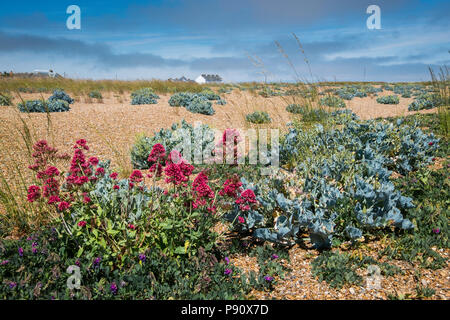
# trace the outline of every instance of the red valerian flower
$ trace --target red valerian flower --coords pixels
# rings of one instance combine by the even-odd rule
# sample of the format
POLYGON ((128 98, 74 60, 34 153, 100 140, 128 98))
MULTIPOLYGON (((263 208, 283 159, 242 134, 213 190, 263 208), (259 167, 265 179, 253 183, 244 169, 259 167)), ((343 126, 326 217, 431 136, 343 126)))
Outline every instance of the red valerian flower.
POLYGON ((433 142, 429 142, 428 145, 431 146, 433 145, 433 142))
POLYGON ((96 157, 90 157, 88 161, 89 161, 89 163, 93 166, 97 166, 99 162, 99 159, 96 157))
POLYGON ((188 181, 188 177, 185 176, 179 165, 172 163, 170 163, 164 170, 165 173, 167 177, 166 180, 167 183, 173 183, 176 185, 178 185, 184 182, 188 181))
POLYGON ((43 195, 44 197, 48 197, 52 195, 58 195, 59 193, 59 183, 56 179, 52 178, 48 178, 45 182, 43 188, 43 195))
POLYGON ((96 170, 95 175, 104 175, 105 173, 105 172, 104 168, 100 167, 99 166, 96 170))
POLYGON ((110 177, 115 180, 116 178, 117 180, 118 174, 119 173, 114 172, 110 174, 110 177))
POLYGON ((129 224, 128 227, 130 229, 135 230, 136 228, 133 224, 129 224))
POLYGON ((90 197, 86 196, 83 197, 83 202, 86 203, 86 204, 91 202, 91 201, 90 197))
POLYGON ((60 202, 61 200, 57 195, 54 195, 50 196, 48 200, 48 204, 51 204, 60 202))
POLYGON ((157 163, 155 162, 163 163, 164 160, 166 155, 166 151, 163 145, 158 143, 154 145, 149 156, 148 157, 147 161, 151 163, 157 163))
POLYGON ((235 202, 237 205, 238 203, 241 210, 246 211, 250 210, 250 208, 249 204, 255 203, 257 202, 256 197, 254 193, 251 189, 246 189, 248 190, 243 191, 238 199, 237 198, 235 202))
POLYGON ((50 177, 59 176, 60 172, 59 171, 56 167, 52 166, 51 166, 47 168, 44 173, 47 177, 50 177))
POLYGON ((129 180, 134 183, 138 183, 143 181, 143 176, 141 171, 139 170, 134 170, 131 175, 130 174, 129 180))
POLYGON ((58 206, 58 210, 62 212, 69 208, 70 206, 70 204, 69 203, 65 201, 61 201, 58 206))
POLYGON ((76 146, 75 144, 74 148, 78 148, 80 147, 86 150, 89 150, 89 147, 87 145, 87 141, 85 139, 81 139, 77 141, 76 142, 76 146))
POLYGON ((245 223, 245 219, 243 217, 239 216, 238 219, 239 223, 245 223))
POLYGON ((27 199, 29 202, 33 202, 39 198, 40 196, 40 190, 39 186, 33 185, 32 185, 28 188, 28 192, 27 199))
POLYGON ((87 222, 85 221, 80 221, 79 223, 78 221, 78 226, 81 227, 82 227, 86 226, 87 222))
POLYGON ((242 184, 237 176, 235 176, 231 179, 228 179, 224 182, 223 187, 223 189, 219 191, 219 195, 224 196, 226 196, 225 195, 230 197, 235 198, 237 197, 237 193, 240 191, 242 184))
POLYGON ((113 188, 115 190, 119 190, 120 189, 119 185, 114 185, 113 188))

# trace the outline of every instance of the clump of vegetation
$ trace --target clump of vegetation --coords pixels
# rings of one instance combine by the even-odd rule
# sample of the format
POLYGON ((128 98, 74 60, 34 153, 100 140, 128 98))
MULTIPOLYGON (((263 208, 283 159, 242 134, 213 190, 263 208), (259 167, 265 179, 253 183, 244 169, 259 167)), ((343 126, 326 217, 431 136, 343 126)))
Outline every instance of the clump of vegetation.
POLYGON ((63 91, 65 90, 63 90, 58 89, 54 91, 52 96, 49 97, 48 100, 50 102, 58 100, 62 100, 68 103, 68 104, 72 104, 74 101, 68 94, 63 91))
POLYGON ((286 107, 286 111, 295 114, 301 114, 303 111, 303 107, 301 105, 297 104, 290 104, 286 107))
POLYGON ((384 104, 399 104, 399 97, 395 95, 387 95, 389 96, 385 96, 379 97, 376 99, 377 103, 384 104))
POLYGON ((438 107, 442 104, 442 101, 439 95, 432 93, 429 93, 421 95, 418 97, 408 106, 408 110, 411 111, 417 111, 426 109, 430 109, 438 107))
POLYGON ((88 96, 91 98, 97 99, 101 99, 103 98, 101 92, 97 90, 93 90, 95 91, 91 91, 88 96))
POLYGON ((320 99, 320 103, 322 106, 326 106, 336 108, 345 108, 346 106, 345 102, 340 98, 335 96, 327 96, 320 99))
POLYGON ((132 99, 131 104, 134 105, 153 104, 157 104, 157 99, 159 99, 159 96, 155 94, 152 88, 143 88, 132 92, 131 97, 132 99))
POLYGON ((49 101, 41 100, 28 100, 18 104, 18 107, 21 112, 35 113, 58 112, 65 112, 70 110, 69 103, 65 100, 53 100, 49 101))
POLYGON ((216 112, 215 111, 212 107, 212 106, 211 102, 206 99, 203 95, 195 95, 189 104, 186 108, 189 111, 193 113, 198 113, 208 115, 212 115, 216 112))
POLYGON ((0 106, 8 106, 12 105, 12 97, 10 95, 6 94, 4 94, 0 93, 0 106))
POLYGON ((246 115, 246 119, 247 121, 252 123, 259 124, 270 123, 271 121, 271 119, 267 112, 257 111, 254 112, 246 115))

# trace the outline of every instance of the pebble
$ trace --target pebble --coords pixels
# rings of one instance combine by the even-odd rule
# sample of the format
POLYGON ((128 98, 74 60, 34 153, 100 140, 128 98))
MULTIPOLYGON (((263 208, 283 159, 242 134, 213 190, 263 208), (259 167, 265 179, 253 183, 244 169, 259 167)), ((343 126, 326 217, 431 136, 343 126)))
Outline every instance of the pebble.
POLYGON ((352 288, 349 289, 349 290, 352 295, 356 294, 355 293, 355 290, 352 288))

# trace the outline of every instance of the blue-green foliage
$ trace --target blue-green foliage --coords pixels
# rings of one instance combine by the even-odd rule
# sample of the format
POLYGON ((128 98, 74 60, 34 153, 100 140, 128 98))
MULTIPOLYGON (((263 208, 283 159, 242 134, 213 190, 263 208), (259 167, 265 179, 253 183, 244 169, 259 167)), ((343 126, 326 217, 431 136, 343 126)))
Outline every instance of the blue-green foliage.
POLYGON ((271 119, 267 112, 256 111, 254 112, 246 115, 246 120, 249 122, 257 124, 270 123, 271 121, 271 119))
POLYGON ((335 90, 335 94, 337 95, 341 98, 346 100, 350 100, 354 98, 354 97, 358 97, 362 98, 367 96, 367 94, 362 88, 362 87, 354 85, 350 85, 352 86, 345 86, 341 88, 339 88, 335 90))
POLYGON ((159 99, 159 96, 155 94, 151 88, 143 88, 132 92, 131 97, 132 99, 131 104, 134 105, 151 104, 155 104, 157 103, 157 99, 159 99))
POLYGON ((199 113, 203 114, 210 115, 214 114, 215 112, 210 101, 216 101, 216 103, 222 105, 226 104, 226 101, 220 98, 220 96, 209 90, 204 90, 200 93, 181 92, 173 94, 168 102, 170 106, 177 107, 179 106, 184 107, 189 111, 195 113, 199 113))
POLYGON ((425 109, 431 109, 437 107, 439 107, 442 103, 441 98, 436 94, 431 93, 427 93, 421 95, 416 98, 416 100, 409 105, 408 108, 409 111, 417 111, 425 109))
POLYGON ((69 95, 62 90, 58 89, 57 89, 53 91, 53 95, 48 98, 48 100, 49 102, 59 100, 63 100, 67 102, 68 104, 72 104, 74 101, 69 95))
POLYGON ((142 169, 148 169, 149 167, 147 160, 153 146, 158 143, 162 144, 168 152, 172 151, 175 147, 181 145, 185 139, 191 142, 191 154, 189 155, 185 154, 186 150, 177 150, 186 158, 194 159, 200 156, 196 153, 201 153, 200 146, 197 142, 202 141, 201 147, 205 150, 212 143, 214 143, 214 131, 207 125, 202 125, 194 127, 183 119, 180 123, 174 123, 170 129, 162 129, 154 134, 152 137, 141 136, 137 138, 135 143, 132 147, 131 152, 131 159, 133 168, 142 169), (198 148, 194 147, 198 145, 198 148))
POLYGON ((337 108, 345 108, 346 106, 345 102, 340 98, 339 97, 331 96, 327 96, 320 99, 320 104, 324 106, 332 107, 337 108))
POLYGON ((18 104, 18 107, 21 112, 28 112, 32 113, 36 112, 40 113, 53 112, 65 112, 70 110, 69 103, 64 100, 54 100, 50 101, 36 100, 28 100, 18 104))
POLYGON ((102 99, 102 95, 100 91, 96 90, 93 91, 92 90, 89 94, 90 99, 91 98, 98 99, 102 99))
MULTIPOLYGON (((301 196, 290 199, 283 179, 270 190, 257 193, 258 199, 262 206, 258 212, 267 218, 254 232, 254 236, 265 240, 284 243, 299 240, 297 236, 303 232, 308 232, 312 243, 318 248, 329 247, 332 243, 333 237, 354 239, 374 229, 392 226, 402 229, 414 229, 412 222, 403 216, 405 210, 413 207, 412 199, 404 196, 396 189, 390 179, 392 171, 404 174, 422 167, 429 163, 432 155, 436 150, 438 141, 432 134, 426 136, 416 124, 412 126, 404 125, 399 120, 395 125, 387 122, 374 120, 358 122, 343 118, 343 129, 330 128, 326 129, 319 124, 312 130, 305 131, 298 127, 291 128, 289 133, 285 136, 280 147, 280 158, 282 165, 289 169, 294 169, 298 180, 297 185, 304 184, 301 196), (271 222, 269 213, 276 209, 282 213, 275 223, 271 222)), ((348 116, 348 111, 341 115, 348 116)))
POLYGON ((384 104, 399 104, 399 97, 394 95, 387 95, 389 96, 385 96, 379 97, 376 99, 377 103, 384 104))
POLYGON ((212 115, 216 112, 215 111, 212 107, 212 103, 205 98, 204 96, 203 96, 198 95, 194 96, 192 100, 186 108, 189 111, 193 113, 198 113, 208 115, 212 115))

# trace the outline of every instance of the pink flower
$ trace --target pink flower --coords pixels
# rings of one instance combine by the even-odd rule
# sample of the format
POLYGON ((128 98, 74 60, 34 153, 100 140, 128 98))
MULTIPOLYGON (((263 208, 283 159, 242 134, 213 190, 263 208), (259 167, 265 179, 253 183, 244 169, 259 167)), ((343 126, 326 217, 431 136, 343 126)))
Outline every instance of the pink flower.
POLYGON ((429 142, 428 145, 431 146, 433 145, 433 142, 429 142))
POLYGON ((88 161, 89 161, 89 163, 93 166, 97 166, 99 162, 99 159, 96 157, 90 157, 88 161))
POLYGON ((59 170, 55 167, 53 166, 51 166, 47 168, 44 174, 48 177, 52 177, 57 176, 60 174, 59 170))
POLYGON ((87 145, 87 141, 84 139, 79 139, 81 140, 76 141, 76 145, 73 147, 76 148, 80 147, 86 150, 89 150, 89 147, 87 145))
POLYGON ((245 219, 243 217, 239 216, 238 219, 239 223, 245 223, 245 219))
POLYGON ((87 222, 85 221, 80 221, 79 223, 78 221, 78 226, 81 227, 82 227, 86 226, 87 222))
POLYGON ((166 153, 166 151, 163 145, 158 143, 154 145, 150 154, 147 160, 147 161, 151 163, 155 163, 157 162, 162 163, 165 157, 166 153))
POLYGON ((128 227, 130 229, 135 230, 136 228, 133 224, 129 224, 128 227))
POLYGON ((117 180, 118 174, 119 173, 114 172, 110 174, 110 177, 115 180, 116 178, 117 180))
POLYGON ((90 197, 86 196, 83 197, 83 202, 86 203, 86 204, 91 202, 91 201, 90 197))
POLYGON ((58 206, 58 210, 62 212, 69 208, 70 206, 70 204, 69 203, 65 201, 61 201, 58 206))
POLYGON ((53 195, 51 196, 50 196, 48 200, 48 204, 50 204, 57 203, 61 201, 59 197, 57 195, 53 195))
POLYGON ((119 185, 114 185, 113 188, 115 190, 119 190, 120 189, 119 185))
POLYGON ((33 202, 39 198, 40 196, 40 190, 39 186, 33 185, 32 185, 28 188, 28 192, 27 199, 29 202, 33 202))
POLYGON ((143 176, 141 171, 139 170, 134 170, 130 176, 129 179, 131 182, 138 183, 143 181, 143 176))
POLYGON ((228 179, 224 182, 223 187, 223 188, 219 193, 219 195, 224 196, 228 196, 234 198, 236 198, 239 191, 242 185, 242 184, 237 176, 236 176, 232 178, 234 179, 228 179))
POLYGON ((104 168, 100 167, 99 166, 96 170, 95 175, 104 175, 105 173, 105 172, 104 168))

